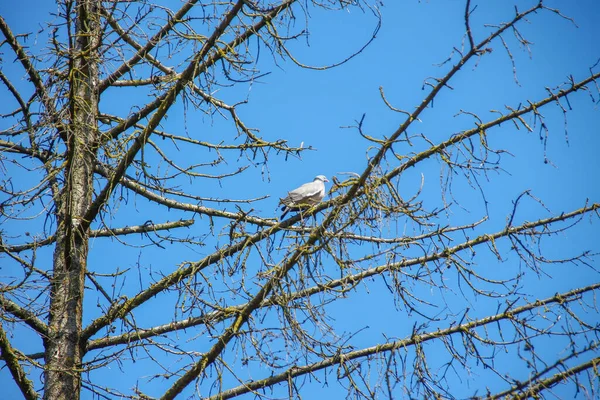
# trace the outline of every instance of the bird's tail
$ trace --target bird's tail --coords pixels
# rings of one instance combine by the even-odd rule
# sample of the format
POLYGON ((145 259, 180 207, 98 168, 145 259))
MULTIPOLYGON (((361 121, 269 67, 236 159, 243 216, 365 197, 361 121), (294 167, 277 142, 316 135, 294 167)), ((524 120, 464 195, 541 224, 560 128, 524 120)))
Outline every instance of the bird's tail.
POLYGON ((284 218, 290 210, 290 208, 286 206, 283 206, 281 209, 283 212, 280 217, 280 221, 284 219, 284 218))

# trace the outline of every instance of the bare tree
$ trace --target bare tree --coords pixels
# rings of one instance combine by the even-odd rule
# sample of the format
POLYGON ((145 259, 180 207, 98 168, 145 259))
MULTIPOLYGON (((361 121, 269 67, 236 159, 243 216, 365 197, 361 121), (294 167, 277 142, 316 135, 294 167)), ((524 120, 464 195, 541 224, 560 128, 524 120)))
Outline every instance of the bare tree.
POLYGON ((486 183, 500 173, 506 149, 495 148, 488 138, 506 125, 545 136, 549 131, 545 111, 569 114, 569 99, 586 94, 597 102, 597 66, 538 97, 522 99, 521 104, 498 106, 493 118, 462 110, 471 126, 438 140, 413 132, 438 95, 451 89, 454 79, 499 50, 513 60, 510 36, 526 49, 529 45, 521 24, 547 14, 569 19, 541 2, 526 10, 516 9, 512 19, 475 35, 472 26, 473 3, 464 5, 464 42, 453 48, 438 77, 425 79, 423 98, 412 111, 399 109, 381 92, 382 105, 403 119, 395 131, 370 133, 360 117, 353 130, 365 140, 368 159, 362 171, 336 176, 327 200, 282 222, 256 209, 268 196, 221 198, 219 186, 264 169, 277 160, 300 157, 312 147, 290 145, 284 137, 267 139, 242 119, 249 83, 265 78, 259 53, 272 55, 267 63, 313 68, 295 58, 291 44, 307 35, 313 13, 353 10, 373 16, 373 33, 340 63, 350 61, 375 39, 380 28, 379 2, 332 0, 298 2, 294 0, 202 2, 191 0, 170 7, 145 1, 58 1, 57 13, 42 30, 48 37, 47 46, 27 48, 28 33, 17 33, 1 18, 3 64, 16 59, 27 78, 26 87, 2 68, 2 119, 9 122, 0 133, 2 253, 0 349, 5 367, 25 398, 67 399, 90 398, 174 398, 179 395, 224 399, 240 396, 301 398, 304 388, 336 386, 350 397, 463 398, 543 397, 564 382, 591 399, 598 393, 598 325, 595 300, 600 281, 541 298, 529 294, 527 277, 545 275, 546 266, 560 263, 571 269, 595 268, 596 258, 590 251, 555 259, 545 255, 543 241, 598 216, 599 204, 582 199, 580 207, 526 221, 518 214, 524 201, 543 204, 531 191, 520 194, 502 226, 490 224, 487 211, 463 224, 450 216, 462 206, 453 196, 457 181, 470 186, 486 209, 486 183), (391 303, 406 319, 403 329, 372 337, 371 345, 355 344, 360 331, 348 331, 333 318, 335 307, 354 307, 368 290, 389 290, 391 303), (441 194, 438 204, 425 203, 418 185, 407 198, 399 180, 432 160, 440 164, 441 194), (517 265, 498 275, 480 268, 482 254, 517 265), (218 123, 218 133, 188 128, 203 114, 206 127, 218 123), (161 248, 169 252, 168 264, 147 258, 161 248), (121 253, 141 257, 134 266, 120 263, 121 253), (26 346, 16 345, 19 335, 35 336, 26 346), (109 376, 114 368, 126 373, 118 382, 109 376), (178 129, 166 119, 184 115, 178 129), (473 303, 486 304, 484 315, 473 308, 473 303), (450 307, 446 295, 463 301, 450 307), (470 386, 458 390, 456 379, 470 386))

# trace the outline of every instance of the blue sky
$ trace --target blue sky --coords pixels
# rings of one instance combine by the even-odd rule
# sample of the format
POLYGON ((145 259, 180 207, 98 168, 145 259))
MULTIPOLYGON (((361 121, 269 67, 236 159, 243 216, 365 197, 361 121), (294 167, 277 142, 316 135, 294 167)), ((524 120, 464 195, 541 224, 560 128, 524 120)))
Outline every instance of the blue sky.
MULTIPOLYGON (((207 181, 189 186, 189 190, 202 196, 251 198, 269 195, 268 199, 242 207, 264 217, 277 217, 277 200, 289 190, 321 174, 344 178, 343 172, 362 172, 366 166, 368 143, 351 127, 364 116, 365 133, 377 137, 390 136, 405 118, 389 110, 382 101, 378 87, 382 87, 391 105, 411 112, 428 92, 422 88, 425 79, 443 76, 451 64, 441 65, 464 40, 464 1, 387 1, 381 9, 382 25, 374 42, 355 58, 342 66, 326 71, 304 70, 288 62, 274 63, 267 51, 263 51, 257 65, 269 74, 253 82, 219 90, 217 97, 231 103, 248 99, 248 104, 239 107, 239 113, 246 125, 260 129, 260 135, 267 139, 284 138, 292 145, 313 146, 299 158, 288 159, 271 152, 268 167, 254 164, 236 155, 209 173, 231 172, 242 166, 251 165, 245 173, 221 182, 207 181)), ((408 133, 424 135, 437 144, 453 134, 474 127, 473 118, 458 114, 461 110, 477 113, 485 122, 496 117, 490 110, 503 110, 505 104, 515 108, 547 96, 546 87, 553 88, 564 83, 571 74, 575 81, 583 80, 600 57, 600 3, 591 0, 573 2, 545 1, 547 7, 560 7, 562 13, 574 19, 576 25, 550 12, 539 13, 520 26, 521 32, 531 43, 531 54, 516 43, 513 35, 505 36, 515 63, 518 85, 514 79, 512 62, 499 41, 492 44, 493 52, 466 66, 434 101, 408 133)), ((586 92, 568 96, 572 110, 567 115, 567 137, 563 112, 553 104, 544 110, 550 132, 545 144, 540 140, 539 123, 534 133, 516 129, 511 122, 489 131, 490 146, 510 151, 501 158, 502 172, 481 178, 491 219, 473 235, 502 229, 513 207, 512 203, 525 189, 541 200, 550 212, 530 199, 523 200, 515 224, 581 208, 587 199, 599 203, 600 148, 598 94, 593 92, 593 101, 586 92)), ((374 279, 344 300, 328 306, 338 333, 359 331, 349 342, 357 348, 371 346, 383 341, 384 337, 407 337, 419 319, 402 308, 394 309, 394 299, 381 279, 374 279)), ((289 46, 301 63, 321 66, 339 62, 369 39, 378 22, 371 12, 354 9, 335 13, 311 8, 310 36, 289 46)), ((122 248, 114 240, 98 239, 92 243, 90 270, 105 272, 144 265, 142 271, 123 283, 125 292, 131 294, 150 281, 148 271, 170 273, 183 261, 199 259, 215 250, 216 241, 206 241, 204 247, 152 248, 122 248)), ((599 280, 598 274, 590 269, 566 264, 543 267, 548 276, 529 273, 523 282, 523 291, 537 299, 599 280)), ((169 112, 164 129, 217 142, 232 135, 230 122, 184 109, 180 100, 169 112)), ((599 252, 597 220, 587 218, 581 225, 543 241, 544 253, 564 259, 586 249, 599 252)), ((403 175, 400 186, 402 197, 409 198, 417 191, 422 177, 425 182, 421 199, 428 208, 441 206, 440 163, 432 158, 403 175)), ((439 224, 463 224, 479 220, 486 214, 481 196, 457 176, 453 192, 457 205, 439 219, 439 224)), ((6 2, 0 4, 0 13, 17 33, 37 30, 54 8, 53 2, 33 2, 20 6, 6 2)), ((130 196, 131 201, 120 209, 114 222, 117 226, 142 224, 151 218, 155 223, 192 217, 181 212, 160 210, 130 196)), ((491 31, 483 24, 497 24, 512 18, 515 9, 508 1, 482 1, 473 16, 472 25, 476 43, 491 31)), ((413 292, 439 300, 443 295, 451 311, 459 315, 468 306, 473 317, 495 313, 497 302, 472 298, 466 304, 460 292, 437 293, 426 287, 412 286, 413 292)), ((503 243, 505 259, 500 263, 488 254, 477 255, 478 268, 490 276, 511 275, 520 263, 503 243)), ((105 111, 116 111, 147 102, 149 98, 127 88, 108 92, 100 107, 105 111)), ((172 321, 174 295, 165 301, 142 307, 135 315, 139 323, 166 322, 172 321)), ((142 377, 156 373, 147 361, 124 364, 138 376, 150 395, 159 395, 172 381, 153 380, 149 385, 142 377)), ((1 68, 11 75, 20 87, 29 87, 18 66, 12 64, 13 55, 3 47, 1 68)), ((184 164, 210 161, 214 156, 189 149, 175 154, 184 164)), ((41 343, 33 341, 29 333, 21 329, 13 341, 25 351, 41 351, 41 343)), ((335 385, 307 384, 307 399, 327 392, 334 397, 341 395, 335 385)), ((121 379, 122 373, 114 366, 96 373, 97 381, 121 379)), ((86 298, 87 322, 98 315, 95 294, 86 298)), ((403 155, 426 149, 425 142, 416 141, 413 148, 401 144, 395 151, 403 155)), ((201 236, 208 227, 208 219, 199 217, 189 234, 201 236)), ((0 385, 9 388, 9 398, 17 395, 6 370, 1 370, 0 385)), ((388 227, 387 235, 397 235, 415 228, 409 224, 388 227)), ((505 388, 497 379, 482 372, 482 378, 494 390, 505 388)), ((46 33, 29 43, 32 48, 45 44, 46 33)), ((249 370, 247 375, 262 378, 268 371, 249 370)), ((199 340, 189 343, 190 349, 202 351, 199 340)), ((536 2, 522 1, 518 9, 525 10, 536 2)), ((181 333, 178 340, 194 337, 194 332, 181 333)), ((498 363, 512 363, 510 358, 498 356, 498 363)), ((135 385, 129 380, 119 387, 125 390, 135 385)), ((141 238, 126 238, 129 243, 139 245, 141 238)), ((26 228, 8 225, 16 234, 26 228)), ((399 165, 391 158, 386 170, 399 165)), ((473 393, 465 386, 459 396, 473 393)), ((25 229, 42 229, 36 222, 25 229)), ((432 354, 441 349, 431 344, 432 354)), ((297 30, 305 23, 299 18, 297 30)), ((263 269, 255 259, 254 268, 263 269)), ((525 118, 533 126, 532 116, 525 118)), ((450 385, 462 385, 452 379, 450 385)), ((550 345, 549 352, 560 346, 550 345)), ((219 204, 218 208, 235 208, 219 204)), ((7 123, 0 121, 3 130, 7 123)))

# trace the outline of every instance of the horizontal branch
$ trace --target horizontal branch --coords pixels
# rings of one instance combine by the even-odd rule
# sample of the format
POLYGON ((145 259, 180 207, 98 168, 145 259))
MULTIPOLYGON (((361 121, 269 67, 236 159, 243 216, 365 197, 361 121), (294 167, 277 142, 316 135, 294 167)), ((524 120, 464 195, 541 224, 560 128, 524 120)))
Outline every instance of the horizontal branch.
POLYGON ((120 228, 105 228, 98 230, 91 231, 90 236, 95 237, 108 237, 140 233, 149 233, 157 231, 168 230, 184 227, 188 227, 194 224, 193 218, 188 220, 181 220, 170 222, 155 224, 150 220, 142 225, 132 226, 128 226, 120 228))
MULTIPOLYGON (((176 209, 195 213, 212 217, 218 217, 251 224, 264 227, 272 227, 280 224, 280 221, 273 218, 263 218, 255 216, 242 212, 231 212, 179 201, 165 197, 156 193, 137 181, 128 177, 123 177, 120 184, 150 201, 167 207, 170 209, 176 209)), ((343 232, 335 233, 331 231, 327 231, 322 235, 325 237, 335 237, 341 239, 383 244, 397 244, 419 241, 430 237, 437 234, 444 234, 474 227, 470 225, 468 226, 446 227, 441 227, 434 231, 421 235, 410 237, 391 237, 369 236, 343 232)), ((281 228, 287 231, 308 233, 313 229, 293 224, 303 218, 299 215, 290 219, 292 225, 286 222, 281 228)), ((96 166, 94 171, 104 177, 110 176, 110 172, 103 166, 96 166)), ((263 198, 232 200, 226 200, 226 202, 238 203, 262 200, 268 196, 261 197, 263 198)), ((222 200, 216 199, 205 199, 195 198, 197 200, 219 202, 222 200)), ((164 192, 177 196, 180 194, 166 190, 164 192)))
MULTIPOLYGON (((289 147, 286 140, 277 140, 273 142, 266 141, 253 135, 253 136, 247 135, 250 140, 237 144, 224 144, 224 142, 214 143, 204 141, 185 136, 174 135, 158 129, 155 129, 153 134, 159 137, 200 146, 216 150, 234 150, 238 151, 253 150, 268 148, 294 153, 314 149, 311 147, 289 147)), ((201 95, 203 99, 216 107, 224 109, 231 113, 235 113, 235 107, 228 105, 212 96, 203 92, 191 81, 190 86, 194 92, 201 95)), ((106 114, 102 114, 101 118, 119 123, 125 123, 125 119, 114 115, 106 114)), ((139 129, 145 129, 145 125, 140 123, 136 123, 132 126, 139 129)), ((241 122, 233 120, 237 125, 241 122)))
MULTIPOLYGON (((142 225, 132 226, 128 226, 120 228, 105 228, 98 230, 92 230, 90 233, 90 237, 108 237, 126 235, 138 233, 148 233, 165 230, 169 230, 193 225, 195 221, 193 219, 154 224, 151 220, 142 225)), ((0 242, 0 253, 4 252, 9 253, 16 253, 31 249, 42 247, 54 243, 56 239, 56 235, 52 235, 44 239, 19 245, 5 245, 0 242)))
POLYGON ((45 151, 41 151, 30 148, 10 141, 0 140, 0 147, 3 152, 20 154, 36 158, 45 164, 49 159, 52 153, 45 151))

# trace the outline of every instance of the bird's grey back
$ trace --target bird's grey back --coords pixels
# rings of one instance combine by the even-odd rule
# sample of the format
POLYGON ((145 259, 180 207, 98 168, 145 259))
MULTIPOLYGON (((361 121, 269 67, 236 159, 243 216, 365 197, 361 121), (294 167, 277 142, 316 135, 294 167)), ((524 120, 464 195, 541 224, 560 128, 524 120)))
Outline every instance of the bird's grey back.
POLYGON ((281 203, 287 205, 313 205, 319 203, 323 198, 325 194, 325 187, 323 182, 319 180, 312 181, 314 182, 307 183, 289 192, 285 198, 281 199, 281 203))

